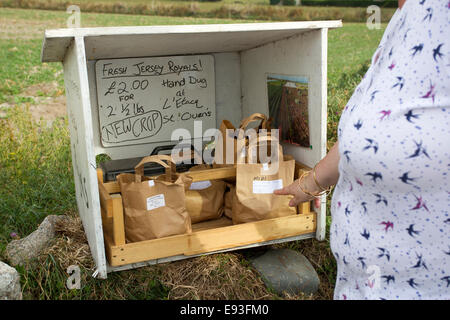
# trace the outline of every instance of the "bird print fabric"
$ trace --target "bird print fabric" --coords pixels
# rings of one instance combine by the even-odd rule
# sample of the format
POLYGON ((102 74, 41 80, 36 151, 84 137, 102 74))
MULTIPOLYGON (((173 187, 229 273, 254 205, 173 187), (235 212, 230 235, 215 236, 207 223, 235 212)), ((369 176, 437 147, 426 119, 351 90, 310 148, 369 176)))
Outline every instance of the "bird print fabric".
POLYGON ((403 8, 397 10, 386 29, 369 69, 342 113, 338 131, 340 160, 339 165, 340 178, 336 186, 332 201, 332 223, 330 229, 331 248, 337 261, 338 271, 334 299, 450 299, 450 188, 449 184, 450 166, 450 2, 441 0, 407 0, 403 8))

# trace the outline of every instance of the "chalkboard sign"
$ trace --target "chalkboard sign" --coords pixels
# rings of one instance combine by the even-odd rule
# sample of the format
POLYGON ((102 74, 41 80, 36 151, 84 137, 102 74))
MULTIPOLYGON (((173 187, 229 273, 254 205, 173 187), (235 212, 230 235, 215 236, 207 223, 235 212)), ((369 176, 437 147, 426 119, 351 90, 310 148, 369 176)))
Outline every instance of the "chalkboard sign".
MULTIPOLYGON (((102 146, 108 147, 157 142, 170 141, 173 130, 180 128, 184 128, 190 131, 192 139, 194 137, 194 121, 202 121, 202 131, 216 126, 214 59, 213 55, 192 55, 188 56, 154 57, 100 60, 96 62, 96 75, 98 106, 102 146)), ((196 130, 195 134, 201 136, 202 132, 196 130)))

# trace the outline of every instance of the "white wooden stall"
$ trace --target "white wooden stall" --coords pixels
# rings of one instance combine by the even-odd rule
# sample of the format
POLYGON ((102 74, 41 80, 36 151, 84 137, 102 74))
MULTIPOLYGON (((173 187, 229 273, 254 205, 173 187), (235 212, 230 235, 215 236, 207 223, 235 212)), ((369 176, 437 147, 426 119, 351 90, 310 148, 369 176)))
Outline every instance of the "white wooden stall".
MULTIPOLYGON (((146 127, 146 132, 136 139, 117 124, 122 120, 114 115, 116 106, 105 95, 108 89, 117 90, 104 81, 110 76, 117 76, 121 71, 108 70, 108 66, 132 66, 141 63, 167 62, 169 56, 174 62, 181 61, 191 64, 201 59, 206 69, 204 77, 208 82, 208 89, 203 91, 200 103, 210 106, 209 116, 204 119, 204 130, 210 127, 218 127, 224 118, 238 125, 241 119, 255 112, 268 113, 268 103, 266 77, 270 74, 306 77, 309 83, 308 111, 309 115, 311 148, 284 145, 285 152, 294 156, 297 161, 311 167, 326 154, 327 102, 327 29, 342 27, 341 21, 298 22, 198 25, 89 28, 46 30, 42 50, 42 62, 63 62, 77 203, 79 211, 100 278, 106 278, 108 272, 127 269, 149 264, 182 259, 187 256, 176 256, 118 267, 110 267, 106 259, 96 169, 96 155, 107 154, 114 160, 148 155, 154 147, 167 143, 170 129, 156 133, 146 127), (115 129, 105 130, 115 125, 115 129)), ((325 201, 317 212, 317 229, 316 233, 248 245, 244 247, 257 246, 312 237, 323 240, 325 236, 325 201)), ((155 125, 160 127, 161 115, 157 109, 152 118, 155 125)), ((183 126, 183 122, 178 122, 171 127, 183 126)), ((136 82, 136 87, 147 83, 136 82)), ((133 86, 131 79, 125 85, 133 86)), ((143 72, 152 70, 142 68, 143 72)))

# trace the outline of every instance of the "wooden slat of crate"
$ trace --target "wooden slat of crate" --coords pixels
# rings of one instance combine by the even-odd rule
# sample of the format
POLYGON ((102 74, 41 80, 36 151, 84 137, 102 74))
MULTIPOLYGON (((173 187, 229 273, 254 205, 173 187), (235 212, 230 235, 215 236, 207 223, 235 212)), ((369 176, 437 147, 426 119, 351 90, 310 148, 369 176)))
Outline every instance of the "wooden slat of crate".
MULTIPOLYGON (((235 177, 236 175, 236 167, 225 167, 223 168, 217 168, 204 170, 192 171, 186 172, 186 174, 193 178, 193 182, 209 180, 220 180, 235 177)), ((105 188, 109 194, 120 193, 120 189, 119 184, 115 181, 109 182, 103 184, 105 188)))
MULTIPOLYGON (((222 179, 232 178, 236 176, 236 167, 225 167, 223 168, 219 168, 195 171, 191 171, 187 174, 192 177, 194 182, 199 181, 209 180, 222 179)), ((109 182, 103 183, 103 185, 109 194, 120 193, 120 188, 118 183, 114 181, 115 182, 109 182)), ((303 172, 311 169, 309 168, 297 162, 296 161, 295 168, 295 179, 298 179, 303 172)), ((310 202, 304 202, 299 205, 299 213, 304 214, 311 212, 310 202)))
MULTIPOLYGON (((295 172, 294 179, 299 179, 303 173, 311 170, 312 169, 296 161, 295 166, 295 172)), ((300 215, 301 214, 306 214, 311 212, 311 203, 309 200, 308 202, 304 202, 298 205, 300 215)))
POLYGON ((215 228, 217 228, 234 225, 232 224, 232 219, 225 217, 227 216, 224 216, 219 219, 210 220, 193 224, 192 227, 193 232, 215 228))
MULTIPOLYGON (((112 218, 110 218, 107 216, 106 209, 105 211, 103 207, 101 207, 101 214, 103 231, 104 235, 107 235, 112 236, 113 231, 112 230, 112 218)), ((110 243, 115 243, 111 241, 110 241, 110 243)))
POLYGON ((99 190, 101 209, 102 207, 105 211, 108 218, 112 218, 113 212, 113 200, 108 191, 105 187, 103 183, 99 183, 99 190))
POLYGON ((316 228, 316 217, 315 213, 310 213, 265 220, 256 222, 197 231, 195 231, 191 234, 173 236, 157 239, 115 246, 111 243, 111 239, 107 236, 105 239, 107 250, 108 260, 113 267, 184 254, 186 256, 243 246, 245 245, 290 237, 308 233, 314 232, 316 228))
POLYGON ((120 187, 118 183, 119 182, 114 181, 113 182, 109 182, 103 183, 103 185, 109 194, 113 194, 120 193, 120 187))
POLYGON ((111 196, 113 203, 113 214, 112 231, 113 241, 114 245, 121 245, 125 244, 125 238, 124 217, 124 213, 121 195, 117 194, 112 194, 111 196))

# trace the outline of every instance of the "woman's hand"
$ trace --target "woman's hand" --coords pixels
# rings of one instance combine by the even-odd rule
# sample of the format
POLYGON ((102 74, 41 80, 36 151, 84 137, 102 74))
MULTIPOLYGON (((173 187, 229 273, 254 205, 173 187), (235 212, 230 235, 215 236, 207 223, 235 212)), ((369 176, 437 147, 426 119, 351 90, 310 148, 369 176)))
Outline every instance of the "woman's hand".
MULTIPOLYGON (((300 204, 300 203, 309 201, 314 200, 314 206, 317 208, 321 207, 320 206, 320 199, 316 198, 313 197, 302 192, 299 186, 299 182, 297 178, 293 183, 286 187, 282 189, 276 190, 275 189, 274 194, 279 195, 291 195, 294 197, 289 201, 289 206, 294 207, 300 204)), ((308 178, 307 176, 306 179, 308 178)))
MULTIPOLYGON (((338 142, 336 142, 325 157, 315 166, 316 179, 322 188, 326 188, 337 183, 339 176, 338 164, 339 160, 338 142)), ((289 206, 296 206, 300 203, 313 200, 316 208, 319 208, 320 204, 320 199, 314 197, 304 193, 300 188, 298 179, 293 182, 293 183, 283 189, 275 190, 273 194, 280 195, 291 195, 294 197, 290 201, 289 206)), ((303 181, 301 183, 304 190, 312 194, 317 194, 322 191, 318 186, 314 180, 312 171, 309 174, 303 177, 303 181)))

